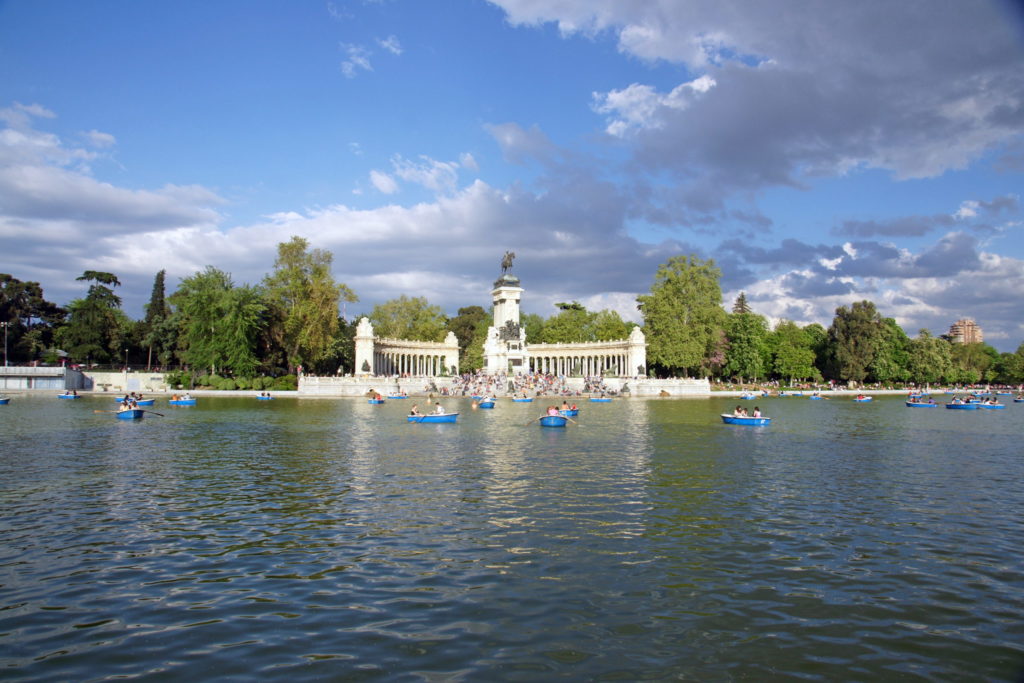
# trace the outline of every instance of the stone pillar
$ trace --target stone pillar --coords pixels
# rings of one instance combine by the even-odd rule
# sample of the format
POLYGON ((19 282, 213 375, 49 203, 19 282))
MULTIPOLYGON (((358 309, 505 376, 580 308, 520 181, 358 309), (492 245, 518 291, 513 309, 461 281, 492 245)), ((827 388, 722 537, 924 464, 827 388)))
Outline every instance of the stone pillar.
POLYGON ((368 318, 362 317, 357 325, 355 338, 355 361, 354 376, 365 376, 374 374, 374 349, 373 328, 368 318))

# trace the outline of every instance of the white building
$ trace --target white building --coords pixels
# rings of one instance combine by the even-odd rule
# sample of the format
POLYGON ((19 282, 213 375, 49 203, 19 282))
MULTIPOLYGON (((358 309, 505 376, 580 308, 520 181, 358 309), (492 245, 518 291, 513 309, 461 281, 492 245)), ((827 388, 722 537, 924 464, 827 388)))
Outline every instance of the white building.
POLYGON ((495 283, 491 293, 494 312, 493 326, 489 327, 484 347, 485 371, 491 374, 502 372, 538 372, 586 376, 609 375, 624 377, 646 376, 646 344, 644 335, 640 327, 634 327, 628 339, 611 341, 564 344, 527 344, 525 331, 520 324, 520 303, 523 290, 517 277, 506 272, 495 283))

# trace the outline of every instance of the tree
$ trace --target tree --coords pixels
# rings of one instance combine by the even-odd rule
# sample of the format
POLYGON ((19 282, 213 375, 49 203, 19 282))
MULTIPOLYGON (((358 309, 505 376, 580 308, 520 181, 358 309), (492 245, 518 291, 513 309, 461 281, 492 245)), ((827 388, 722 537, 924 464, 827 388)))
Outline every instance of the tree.
POLYGON ((447 332, 447 319, 440 307, 432 305, 423 297, 410 298, 404 295, 375 306, 368 317, 373 324, 376 335, 383 338, 403 339, 434 342, 442 342, 447 332))
POLYGON ((620 340, 628 338, 635 324, 627 323, 623 320, 617 311, 611 310, 603 310, 596 313, 592 321, 593 334, 592 334, 594 341, 609 341, 620 340))
POLYGON ((955 369, 969 373, 971 377, 977 377, 972 381, 994 381, 998 372, 1000 357, 998 351, 989 345, 982 343, 952 343, 950 348, 951 354, 951 359, 955 369))
POLYGON ((875 355, 868 367, 870 377, 879 382, 885 383, 896 382, 905 382, 911 377, 908 369, 910 340, 902 329, 893 318, 887 318, 882 321, 881 338, 875 355))
POLYGON ((777 324, 773 334, 774 339, 773 370, 781 377, 789 379, 791 383, 795 380, 814 379, 820 378, 820 373, 815 366, 815 355, 812 336, 809 332, 801 328, 791 321, 783 320, 777 324))
POLYGON ((449 319, 447 327, 455 336, 459 343, 460 355, 464 355, 467 348, 476 333, 478 325, 488 321, 488 314, 481 306, 472 306, 459 308, 456 316, 449 319))
POLYGON ((1011 354, 1003 354, 1001 360, 1001 370, 1008 383, 1024 383, 1024 342, 1011 354))
POLYGON ((954 369, 951 358, 950 343, 944 339, 933 337, 927 329, 921 329, 917 338, 910 341, 910 356, 908 366, 911 380, 918 383, 935 383, 944 378, 950 379, 954 369))
POLYGON ((69 315, 68 323, 58 330, 56 340, 70 356, 78 360, 92 359, 102 362, 120 358, 120 351, 123 338, 121 320, 116 314, 120 312, 121 300, 114 292, 112 288, 121 285, 116 276, 110 273, 89 270, 75 280, 92 282, 84 298, 74 300, 68 305, 69 315))
POLYGON ((40 351, 51 346, 55 327, 62 323, 67 312, 44 298, 41 286, 36 282, 23 282, 8 274, 0 273, 0 321, 10 324, 5 330, 8 340, 9 358, 15 362, 29 360, 36 357, 40 351))
POLYGON ((229 274, 209 265, 204 271, 183 280, 177 291, 170 298, 176 309, 181 330, 181 341, 184 361, 195 368, 209 369, 211 374, 225 371, 240 377, 254 376, 259 363, 256 353, 256 344, 264 321, 263 317, 266 307, 260 289, 250 286, 234 287, 229 274))
POLYGON ((838 307, 832 323, 828 331, 831 362, 831 371, 834 377, 844 381, 862 382, 867 377, 868 369, 875 357, 883 339, 882 322, 873 302, 866 301, 854 302, 848 310, 845 306, 838 307))
POLYGON ((324 357, 330 352, 338 327, 340 301, 355 302, 358 298, 346 285, 335 282, 331 273, 332 256, 330 252, 317 249, 308 251, 308 241, 294 235, 289 242, 279 244, 274 270, 264 281, 267 302, 277 313, 271 317, 281 325, 276 330, 276 339, 284 348, 289 371, 302 364, 312 364, 324 357))
POLYGON ((556 302, 555 306, 561 309, 559 313, 546 320, 539 336, 539 343, 576 343, 594 341, 593 334, 593 325, 595 314, 588 312, 585 307, 577 302, 569 304, 556 302))
POLYGON ((734 303, 732 310, 733 313, 739 313, 743 314, 750 313, 753 312, 748 303, 744 292, 741 291, 734 303))
POLYGON ((151 366, 155 346, 157 357, 161 357, 167 338, 167 331, 164 322, 170 315, 171 311, 166 301, 165 292, 165 270, 160 270, 155 277, 150 299, 146 307, 146 313, 142 324, 143 340, 148 350, 147 357, 147 368, 151 366))
POLYGON ((644 330, 648 344, 648 365, 657 366, 669 373, 688 373, 707 366, 725 319, 725 313, 721 306, 720 271, 711 259, 704 261, 692 255, 674 257, 659 267, 649 295, 641 295, 637 299, 644 318, 644 330))
POLYGON ((728 347, 724 369, 725 373, 734 377, 754 379, 765 376, 764 351, 768 334, 767 322, 763 316, 747 312, 740 312, 727 315, 726 332, 728 347))

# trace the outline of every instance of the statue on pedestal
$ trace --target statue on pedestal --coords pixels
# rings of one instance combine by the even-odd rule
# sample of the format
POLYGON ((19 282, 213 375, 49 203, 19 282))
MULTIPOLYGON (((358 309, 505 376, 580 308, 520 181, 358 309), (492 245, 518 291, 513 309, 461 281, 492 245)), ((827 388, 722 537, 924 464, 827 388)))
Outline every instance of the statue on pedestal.
POLYGON ((501 262, 502 273, 503 275, 507 273, 511 270, 514 258, 515 258, 515 253, 511 251, 506 251, 501 262))

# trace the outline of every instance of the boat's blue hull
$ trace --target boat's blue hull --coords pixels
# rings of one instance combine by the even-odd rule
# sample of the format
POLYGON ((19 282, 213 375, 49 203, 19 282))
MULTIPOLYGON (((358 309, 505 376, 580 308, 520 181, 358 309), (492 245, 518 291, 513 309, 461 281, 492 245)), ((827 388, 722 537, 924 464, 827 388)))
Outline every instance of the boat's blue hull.
POLYGON ((810 395, 809 400, 821 400, 824 398, 820 396, 811 396, 810 395))
POLYGON ((935 403, 919 402, 905 401, 905 406, 913 408, 935 408, 939 405, 935 403))
POLYGON ((191 398, 193 399, 172 399, 168 401, 169 405, 176 406, 191 406, 196 405, 197 399, 191 398))
POLYGON ((493 409, 495 405, 495 401, 481 401, 478 407, 482 409, 493 409))
MULTIPOLYGON (((141 406, 151 406, 155 405, 155 399, 140 399, 135 401, 136 405, 141 406)), ((124 398, 120 398, 115 400, 119 403, 124 403, 124 398)))
POLYGON ((9 404, 11 399, 9 398, 0 398, 0 405, 5 405, 9 404))
POLYGON ((388 395, 387 398, 391 400, 399 400, 408 398, 407 396, 403 395, 388 395))
POLYGON ((555 416, 550 415, 539 418, 540 425, 544 427, 565 427, 568 421, 566 417, 559 415, 555 416))
POLYGON ((589 398, 590 402, 600 402, 605 403, 610 402, 613 400, 610 398, 589 398))
POLYGON ((981 404, 981 408, 992 410, 995 409, 1004 409, 1006 408, 1005 404, 981 404))
POLYGON ((127 409, 129 410, 120 411, 116 413, 117 418, 123 420, 130 420, 143 418, 145 411, 140 409, 127 409))
POLYGON ((521 402, 528 403, 533 401, 533 399, 531 398, 512 398, 513 402, 521 402))
POLYGON ((371 404, 384 404, 386 400, 382 399, 368 399, 368 403, 371 404))
POLYGON ((944 405, 947 409, 964 410, 976 410, 979 408, 979 404, 975 403, 962 403, 958 404, 948 403, 944 405))
POLYGON ((873 397, 865 397, 863 398, 854 398, 853 401, 856 402, 871 402, 873 399, 873 397))
POLYGON ((266 401, 274 400, 273 399, 273 397, 267 396, 256 396, 257 400, 266 401))
POLYGON ((407 417, 407 422, 426 423, 453 423, 457 421, 458 413, 449 413, 445 414, 439 415, 434 414, 430 415, 415 416, 411 415, 407 417))
POLYGON ((578 416, 579 410, 577 409, 563 409, 558 412, 563 416, 570 417, 574 417, 578 416))
POLYGON ((721 414, 721 417, 724 423, 729 424, 752 426, 764 426, 770 424, 772 418, 766 417, 738 416, 726 414, 721 414))
POLYGON ((70 395, 62 394, 57 396, 60 399, 77 399, 81 397, 77 395, 70 395))

